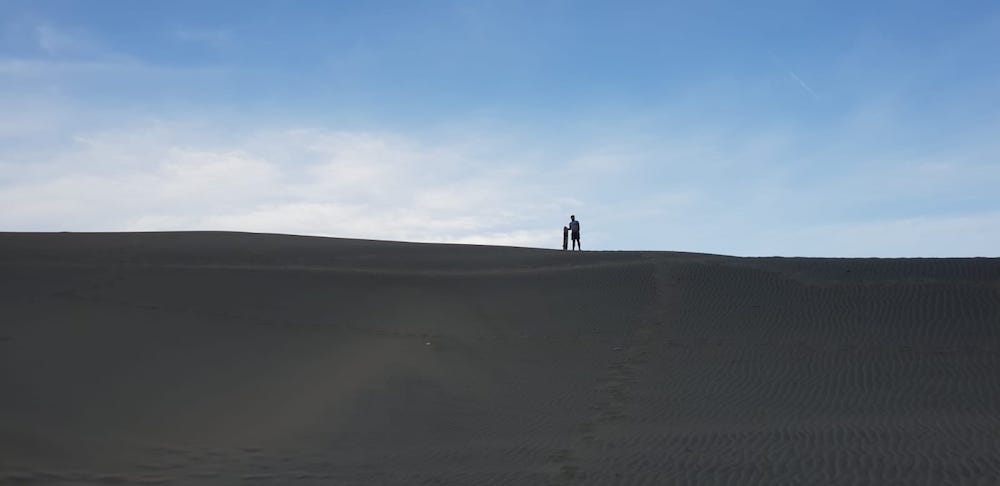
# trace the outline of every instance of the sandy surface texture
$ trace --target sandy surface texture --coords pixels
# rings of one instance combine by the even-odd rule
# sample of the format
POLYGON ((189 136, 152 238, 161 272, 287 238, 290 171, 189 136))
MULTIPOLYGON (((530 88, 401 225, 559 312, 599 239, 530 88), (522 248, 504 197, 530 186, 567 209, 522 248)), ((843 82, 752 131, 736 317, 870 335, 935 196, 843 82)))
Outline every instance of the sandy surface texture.
POLYGON ((1000 261, 996 259, 819 259, 741 258, 666 252, 583 252, 474 246, 415 244, 233 233, 52 234, 0 233, 0 484, 353 484, 559 485, 582 484, 1000 484, 1000 261))

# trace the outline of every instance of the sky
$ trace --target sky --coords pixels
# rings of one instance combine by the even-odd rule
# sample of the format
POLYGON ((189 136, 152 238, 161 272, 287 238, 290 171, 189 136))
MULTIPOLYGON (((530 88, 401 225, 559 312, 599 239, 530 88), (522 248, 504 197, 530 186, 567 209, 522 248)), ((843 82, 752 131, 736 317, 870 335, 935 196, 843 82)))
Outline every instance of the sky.
POLYGON ((695 2, 483 1, 92 1, 0 0, 0 231, 114 231, 227 230, 375 239, 559 248, 570 213, 580 219, 583 248, 590 250, 672 250, 748 256, 904 257, 999 256, 1000 239, 1000 3, 884 1, 695 2))

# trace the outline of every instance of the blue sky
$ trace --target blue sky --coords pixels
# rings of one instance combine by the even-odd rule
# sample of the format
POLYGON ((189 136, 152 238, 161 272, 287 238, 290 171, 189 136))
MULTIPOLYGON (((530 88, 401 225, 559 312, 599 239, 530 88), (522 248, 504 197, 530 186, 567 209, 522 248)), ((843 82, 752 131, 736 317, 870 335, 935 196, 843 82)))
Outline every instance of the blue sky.
POLYGON ((1000 6, 994 2, 303 2, 165 2, 0 1, 0 221, 0 231, 240 230, 399 240, 557 247, 570 213, 581 219, 586 249, 676 250, 744 255, 829 256, 996 256, 1000 247, 1000 109, 1000 6))

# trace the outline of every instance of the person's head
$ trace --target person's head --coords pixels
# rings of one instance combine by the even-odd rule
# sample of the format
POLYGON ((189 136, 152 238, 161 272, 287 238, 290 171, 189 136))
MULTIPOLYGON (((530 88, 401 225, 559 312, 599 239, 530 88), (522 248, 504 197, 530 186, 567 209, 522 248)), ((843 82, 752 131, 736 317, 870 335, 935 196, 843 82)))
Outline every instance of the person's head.
POLYGON ((571 220, 575 220, 575 215, 571 215, 571 220))

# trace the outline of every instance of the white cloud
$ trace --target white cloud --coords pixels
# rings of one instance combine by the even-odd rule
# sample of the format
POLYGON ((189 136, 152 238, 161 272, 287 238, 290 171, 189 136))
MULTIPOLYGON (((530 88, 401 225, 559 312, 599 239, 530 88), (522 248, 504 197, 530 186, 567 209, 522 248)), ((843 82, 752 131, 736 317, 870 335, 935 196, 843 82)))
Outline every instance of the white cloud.
POLYGON ((530 229, 546 216, 535 213, 535 203, 544 195, 520 173, 497 169, 492 162, 465 155, 460 148, 425 144, 388 134, 310 130, 272 130, 244 136, 223 147, 202 140, 196 133, 182 133, 157 124, 148 127, 83 135, 47 162, 0 186, 0 226, 16 230, 173 230, 196 229, 259 231, 415 241, 453 241, 529 245, 549 245, 541 231, 530 229))
POLYGON ((61 122, 67 115, 68 110, 48 98, 35 95, 18 96, 10 93, 0 94, 0 105, 4 110, 17 116, 0 116, 0 139, 6 141, 26 138, 50 132, 60 126, 61 122))
POLYGON ((532 231, 512 231, 504 233, 491 233, 449 238, 445 238, 443 242, 463 244, 498 245, 510 246, 533 247, 541 246, 539 242, 552 243, 556 231, 534 230, 532 231))

